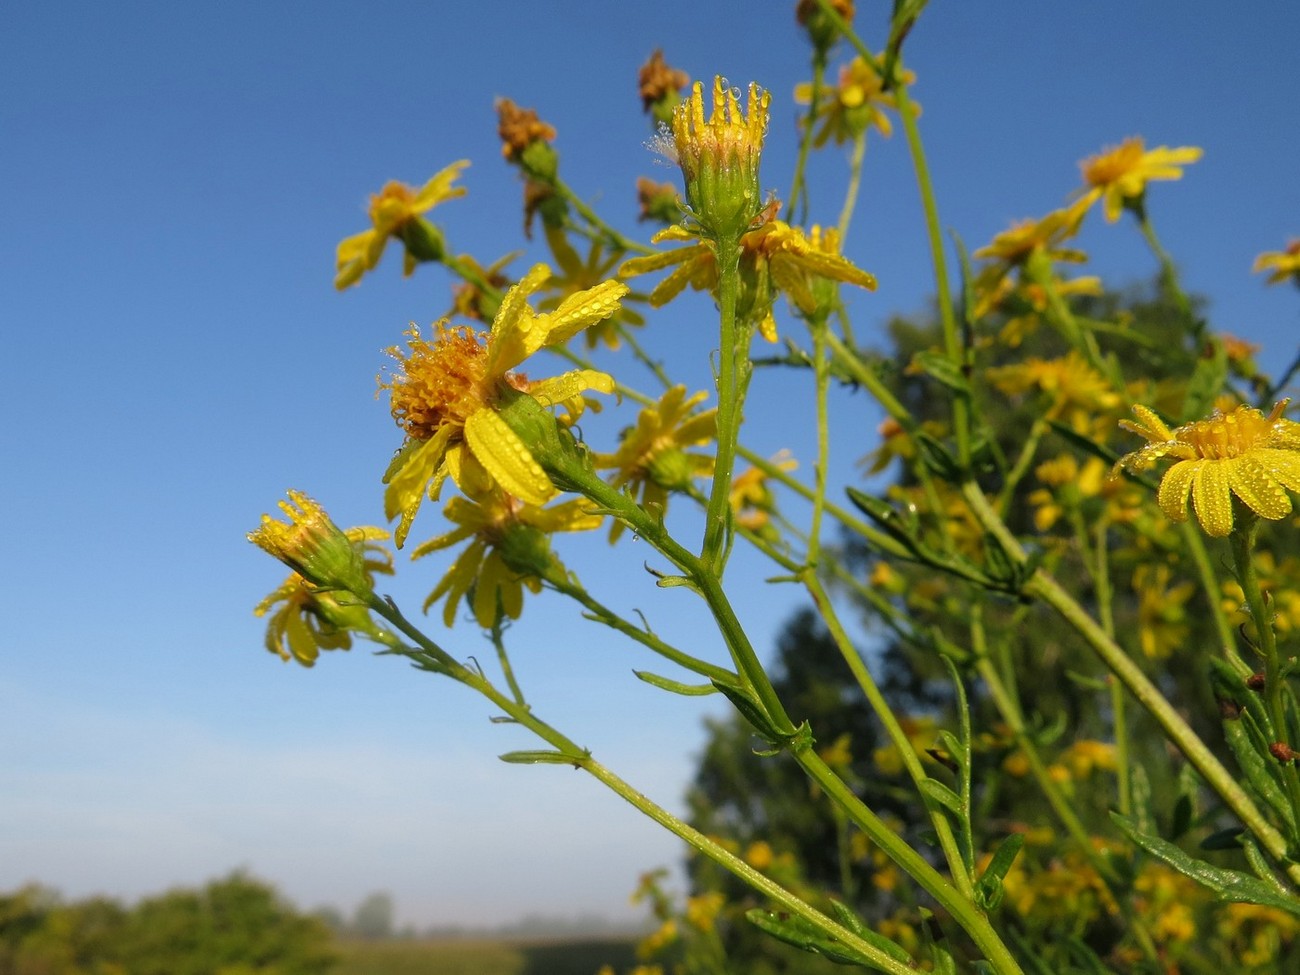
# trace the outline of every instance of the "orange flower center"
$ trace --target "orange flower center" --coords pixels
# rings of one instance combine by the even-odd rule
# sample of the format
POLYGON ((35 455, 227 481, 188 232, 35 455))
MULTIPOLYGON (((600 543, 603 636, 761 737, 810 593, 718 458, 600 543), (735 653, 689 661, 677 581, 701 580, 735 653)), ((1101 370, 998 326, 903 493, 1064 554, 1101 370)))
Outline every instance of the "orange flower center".
POLYGON ((416 195, 412 188, 398 181, 389 181, 378 194, 372 194, 369 210, 369 215, 373 223, 377 225, 383 222, 397 222, 404 215, 409 215, 415 200, 416 195))
POLYGON ((1085 161, 1082 167, 1085 181, 1093 186, 1105 186, 1115 183, 1128 173, 1139 166, 1145 149, 1143 140, 1139 138, 1130 138, 1117 147, 1085 161))
POLYGON ((1272 432, 1274 418, 1263 415, 1260 411, 1245 407, 1241 407, 1225 415, 1218 415, 1188 424, 1176 432, 1177 439, 1191 447, 1199 458, 1212 460, 1235 458, 1266 444, 1272 432))
POLYGON ((401 363, 401 372, 380 387, 390 390, 391 414, 413 439, 429 440, 446 423, 462 425, 469 416, 486 405, 490 391, 485 388, 486 347, 483 342, 484 335, 466 327, 449 328, 439 323, 436 341, 428 342, 413 334, 409 354, 404 356, 396 347, 387 351, 401 363))

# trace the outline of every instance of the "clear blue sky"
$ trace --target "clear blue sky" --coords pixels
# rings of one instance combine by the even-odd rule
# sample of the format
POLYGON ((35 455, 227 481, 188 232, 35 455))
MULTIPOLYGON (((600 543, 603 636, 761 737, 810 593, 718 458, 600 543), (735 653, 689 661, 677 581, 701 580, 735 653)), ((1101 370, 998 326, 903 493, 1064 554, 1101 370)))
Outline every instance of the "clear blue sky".
MULTIPOLYGON (((6 518, 0 576, 6 611, 0 656, 0 890, 38 879, 75 896, 100 891, 129 897, 248 866, 305 906, 329 902, 348 908, 371 889, 391 890, 406 921, 492 923, 531 912, 621 914, 639 871, 678 859, 676 844, 590 781, 563 769, 506 767, 493 756, 532 742, 488 720, 491 710, 467 692, 362 652, 329 655, 310 673, 267 655, 251 607, 283 574, 243 538, 288 486, 306 489, 346 524, 380 521, 378 477, 399 440, 372 378, 410 320, 428 324, 448 307, 447 279, 428 267, 403 283, 397 255, 343 296, 331 289, 334 243, 364 228, 366 196, 392 177, 417 184, 451 161, 469 157, 468 197, 435 211, 455 247, 488 261, 518 245, 519 183, 499 158, 492 104, 498 94, 535 107, 558 128, 564 175, 615 222, 633 229, 635 176, 671 177, 653 163, 636 94, 636 68, 656 45, 694 77, 760 82, 774 93, 764 184, 785 192, 793 162, 793 85, 809 76, 788 3, 337 3, 52 3, 9 5, 0 39, 0 509, 6 518)), ((1057 207, 1078 182, 1077 160, 1127 136, 1206 149, 1183 181, 1151 190, 1152 218, 1218 326, 1262 344, 1273 369, 1295 353, 1300 296, 1249 274, 1252 258, 1300 233, 1294 50, 1300 22, 1297 4, 1147 3, 934 2, 908 46, 944 223, 975 247, 1012 221, 1057 207)), ((654 660, 540 600, 511 634, 521 677, 537 709, 652 796, 677 809, 713 703, 666 697, 630 676, 654 660)), ((870 336, 891 313, 922 309, 931 288, 904 144, 873 140, 848 255, 880 277, 880 292, 855 304, 858 334, 870 336)), ((644 608, 657 627, 715 657, 684 592, 655 592, 630 539, 612 554, 591 546, 568 550, 613 605, 644 608)), ((694 359, 680 371, 704 382, 710 307, 698 297, 656 321, 649 343, 694 359)), ((1146 277, 1154 267, 1132 228, 1095 223, 1082 242, 1112 284, 1146 277)), ((749 441, 762 451, 806 442, 807 413, 781 408, 781 380, 762 380, 749 441)), ((798 595, 763 584, 766 567, 740 564, 733 571, 754 637, 765 646, 798 595)), ((842 433, 839 475, 872 446, 876 414, 849 398, 836 405, 842 433)), ((833 150, 815 165, 819 213, 830 223, 838 211, 842 160, 833 150)), ((414 610, 445 562, 412 566, 392 592, 414 610)), ((447 644, 462 657, 488 651, 471 624, 460 622, 447 644)), ((862 0, 858 20, 877 45, 889 4, 862 0)), ((441 530, 433 510, 417 521, 416 539, 441 530)))

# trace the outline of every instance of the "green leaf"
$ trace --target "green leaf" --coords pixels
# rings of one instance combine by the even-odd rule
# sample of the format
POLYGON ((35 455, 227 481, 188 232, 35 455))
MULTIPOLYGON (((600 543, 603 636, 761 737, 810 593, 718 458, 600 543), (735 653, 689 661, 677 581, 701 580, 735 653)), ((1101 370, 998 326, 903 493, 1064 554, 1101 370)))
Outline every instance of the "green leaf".
POLYGON ((977 905, 986 910, 996 910, 1002 901, 1004 894, 1003 882, 1025 842, 1024 834, 1014 833, 1006 837, 998 847, 984 872, 980 877, 976 885, 975 894, 977 905))
POLYGON ((774 744, 781 741, 783 737, 776 729, 760 703, 754 698, 748 690, 738 685, 731 685, 715 679, 711 684, 727 698, 751 727, 765 740, 774 744))
POLYGON ((925 778, 918 785, 924 794, 938 803, 954 815, 960 821, 964 819, 965 813, 960 797, 948 787, 938 780, 931 778, 925 778))
POLYGON ((647 671, 634 671, 634 675, 639 679, 651 685, 660 689, 685 696, 704 696, 717 693, 719 688, 712 684, 695 685, 682 683, 647 671))
POLYGON ((1175 845, 1162 839, 1139 832, 1131 820, 1112 811, 1111 817, 1123 833, 1133 842, 1154 857, 1215 893, 1220 901, 1232 903, 1248 903, 1279 909, 1300 917, 1300 899, 1280 894, 1270 885, 1253 876, 1238 871, 1216 867, 1191 856, 1175 845))
POLYGON ((505 753, 499 756, 500 760, 513 764, 545 764, 568 765, 578 768, 581 762, 586 756, 577 756, 556 751, 544 750, 525 750, 505 753))
POLYGON ((1135 764, 1130 771, 1131 795, 1136 829, 1145 834, 1155 834, 1158 829, 1151 807, 1152 791, 1149 778, 1144 766, 1135 764))
POLYGON ((916 353, 913 359, 913 365, 932 377, 946 387, 962 395, 969 395, 971 390, 968 379, 960 365, 956 363, 945 353, 927 350, 916 353))
POLYGON ((834 916, 846 929, 897 960, 905 964, 914 965, 913 959, 903 947, 890 939, 872 930, 845 904, 833 899, 830 902, 834 916))
POLYGON ((780 941, 807 952, 820 955, 837 964, 869 968, 878 968, 867 957, 828 937, 801 917, 777 914, 757 907, 746 912, 745 918, 761 930, 780 941))
POLYGON ((1241 712, 1238 720, 1223 721, 1225 736, 1243 774, 1254 792, 1267 804, 1290 831, 1294 831, 1294 820, 1289 801, 1279 780, 1279 767, 1268 753, 1268 742, 1252 713, 1248 710, 1241 712))

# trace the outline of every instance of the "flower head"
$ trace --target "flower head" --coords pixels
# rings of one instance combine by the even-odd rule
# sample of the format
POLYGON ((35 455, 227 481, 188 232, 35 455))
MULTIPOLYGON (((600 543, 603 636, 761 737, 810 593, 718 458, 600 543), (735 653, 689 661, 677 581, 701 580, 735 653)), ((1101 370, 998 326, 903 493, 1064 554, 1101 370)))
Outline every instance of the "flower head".
POLYGON ((498 134, 502 141, 502 154, 508 161, 521 164, 527 169, 533 168, 545 156, 554 154, 549 144, 557 135, 553 126, 541 120, 535 110, 522 108, 508 98, 499 98, 495 104, 498 115, 498 134))
POLYGON ((287 523, 264 514, 259 528, 248 534, 248 540, 282 561, 312 585, 326 589, 347 591, 362 596, 371 591, 370 575, 363 553, 357 546, 368 539, 387 538, 387 533, 379 529, 351 529, 351 535, 338 528, 319 504, 302 492, 289 490, 289 501, 279 501, 279 506, 288 519, 287 523))
POLYGON ((689 98, 675 107, 671 127, 677 160, 684 175, 686 199, 705 236, 714 240, 733 241, 746 230, 762 208, 759 180, 759 165, 768 119, 770 95, 751 82, 748 94, 748 113, 742 111, 737 91, 725 87, 722 77, 714 77, 711 117, 706 121, 702 83, 696 82, 689 98))
POLYGON ((628 287, 613 280, 567 296, 552 312, 535 314, 526 299, 549 279, 550 269, 538 264, 505 295, 489 333, 439 323, 431 342, 412 329, 408 352, 395 348, 389 352, 400 364, 399 371, 380 387, 389 390, 392 414, 407 434, 407 440, 386 474, 385 510, 388 518, 402 517, 394 536, 400 546, 425 495, 435 501, 447 476, 460 483, 468 466, 524 502, 540 506, 556 493, 553 486, 524 443, 497 412, 511 393, 526 393, 545 406, 564 405, 576 416, 582 409, 581 393, 591 390, 613 392, 613 378, 591 370, 577 370, 549 379, 532 381, 512 371, 538 349, 559 344, 616 311, 628 287))
POLYGON ((426 600, 424 610, 445 596, 443 615, 446 626, 453 625, 460 600, 467 596, 478 624, 489 629, 498 621, 498 614, 515 620, 521 615, 524 589, 539 593, 543 580, 565 571, 550 549, 549 536, 553 532, 590 530, 599 527, 603 517, 592 513, 586 500, 578 499, 547 508, 527 504, 496 489, 487 489, 473 499, 454 497, 445 506, 444 515, 458 527, 418 546, 413 553, 413 559, 471 540, 426 600))
MULTIPOLYGON (((882 78, 871 63, 859 56, 841 69, 837 86, 814 87, 813 83, 801 83, 795 87, 794 98, 799 104, 812 104, 816 95, 815 113, 806 121, 811 125, 822 122, 813 138, 813 145, 820 148, 833 138, 837 145, 857 139, 874 127, 885 137, 892 135, 892 123, 884 109, 897 110, 896 96, 884 90, 882 78)), ((912 71, 902 71, 901 80, 905 85, 914 82, 916 77, 912 71)), ((919 105, 912 108, 919 113, 919 105)))
MULTIPOLYGON (((620 445, 614 453, 595 455, 596 468, 615 470, 612 483, 617 487, 628 487, 643 507, 656 506, 662 511, 666 508, 670 492, 690 491, 694 478, 710 476, 713 471, 713 458, 706 454, 691 452, 687 448, 704 445, 716 437, 716 410, 697 411, 696 407, 707 397, 703 391, 687 398, 685 386, 677 385, 665 392, 656 405, 642 408, 635 426, 624 431, 620 445)), ((623 524, 615 520, 611 533, 612 542, 622 533, 623 524)))
POLYGON ((1150 180, 1181 180, 1183 166, 1197 162, 1204 152, 1198 147, 1181 147, 1173 149, 1163 146, 1147 151, 1142 137, 1132 137, 1121 143, 1085 160, 1080 164, 1086 186, 1083 195, 1086 207, 1099 199, 1103 200, 1105 218, 1109 222, 1115 222, 1124 208, 1140 201, 1150 180))
POLYGON ((370 229, 344 239, 337 247, 335 286, 339 291, 357 283, 364 274, 376 267, 390 237, 398 237, 405 244, 404 274, 409 276, 420 261, 441 260, 446 252, 439 230, 421 216, 440 203, 466 194, 465 188, 452 185, 462 170, 470 164, 464 159, 443 169, 418 190, 396 181, 389 181, 378 194, 372 195, 369 212, 372 225, 370 229))
POLYGON ((1292 239, 1284 251, 1262 253, 1256 258, 1252 270, 1256 273, 1268 271, 1267 283, 1271 285, 1283 282, 1289 278, 1300 286, 1300 238, 1292 239))
MULTIPOLYGON (((265 647, 285 661, 295 660, 304 666, 312 667, 321 650, 351 649, 353 632, 377 639, 383 635, 364 606, 346 594, 319 589, 295 571, 254 608, 254 615, 260 617, 270 613, 265 640, 265 647)), ((344 533, 355 549, 367 578, 367 589, 372 587, 372 573, 393 574, 391 554, 376 542, 389 538, 387 531, 371 527, 348 528, 344 533)))
POLYGON ((1291 512, 1292 503, 1287 491, 1300 491, 1300 424, 1282 417, 1289 400, 1282 400, 1268 415, 1242 404, 1226 414, 1217 410, 1212 416, 1171 430, 1153 411, 1141 405, 1133 406, 1139 422, 1121 421, 1121 426, 1148 439, 1148 445, 1122 458, 1120 464, 1132 472, 1149 470, 1160 457, 1170 456, 1178 459, 1162 478, 1156 499, 1161 509, 1172 521, 1181 522, 1187 519, 1187 501, 1190 494, 1197 519, 1208 534, 1219 537, 1228 535, 1234 526, 1233 495, 1258 516, 1278 521, 1291 512))
MULTIPOLYGON (((761 333, 768 341, 776 341, 776 325, 771 311, 776 291, 784 291, 801 313, 812 314, 825 306, 827 295, 820 290, 825 282, 844 282, 875 291, 877 279, 840 255, 837 231, 813 226, 809 234, 780 220, 771 219, 740 237, 741 294, 738 304, 738 316, 757 323, 761 333)), ((718 270, 714 249, 683 226, 672 226, 656 234, 652 241, 696 241, 676 250, 628 260, 618 269, 620 277, 631 277, 674 266, 674 270, 651 291, 648 301, 657 308, 672 300, 689 285, 695 290, 717 290, 718 270)))

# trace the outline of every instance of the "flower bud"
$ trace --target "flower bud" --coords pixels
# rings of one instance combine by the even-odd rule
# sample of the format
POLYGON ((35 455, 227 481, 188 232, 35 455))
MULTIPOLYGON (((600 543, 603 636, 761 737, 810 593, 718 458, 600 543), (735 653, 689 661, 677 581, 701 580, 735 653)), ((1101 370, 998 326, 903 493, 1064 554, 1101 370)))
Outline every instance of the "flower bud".
POLYGON ((677 159, 684 176, 686 200, 701 228, 702 235, 717 241, 736 242, 763 209, 759 180, 759 164, 768 118, 770 94, 750 83, 747 114, 742 112, 736 90, 725 88, 722 77, 715 77, 713 88, 713 109, 711 119, 705 121, 702 83, 696 83, 689 98, 674 109, 672 129, 677 159))
POLYGON ((345 590, 361 596, 372 592, 372 585, 367 575, 363 561, 354 544, 330 519, 321 506, 302 492, 289 490, 289 502, 282 501, 278 504, 289 519, 288 524, 263 514, 261 527, 247 536, 249 540, 282 561, 313 585, 329 590, 345 590))

